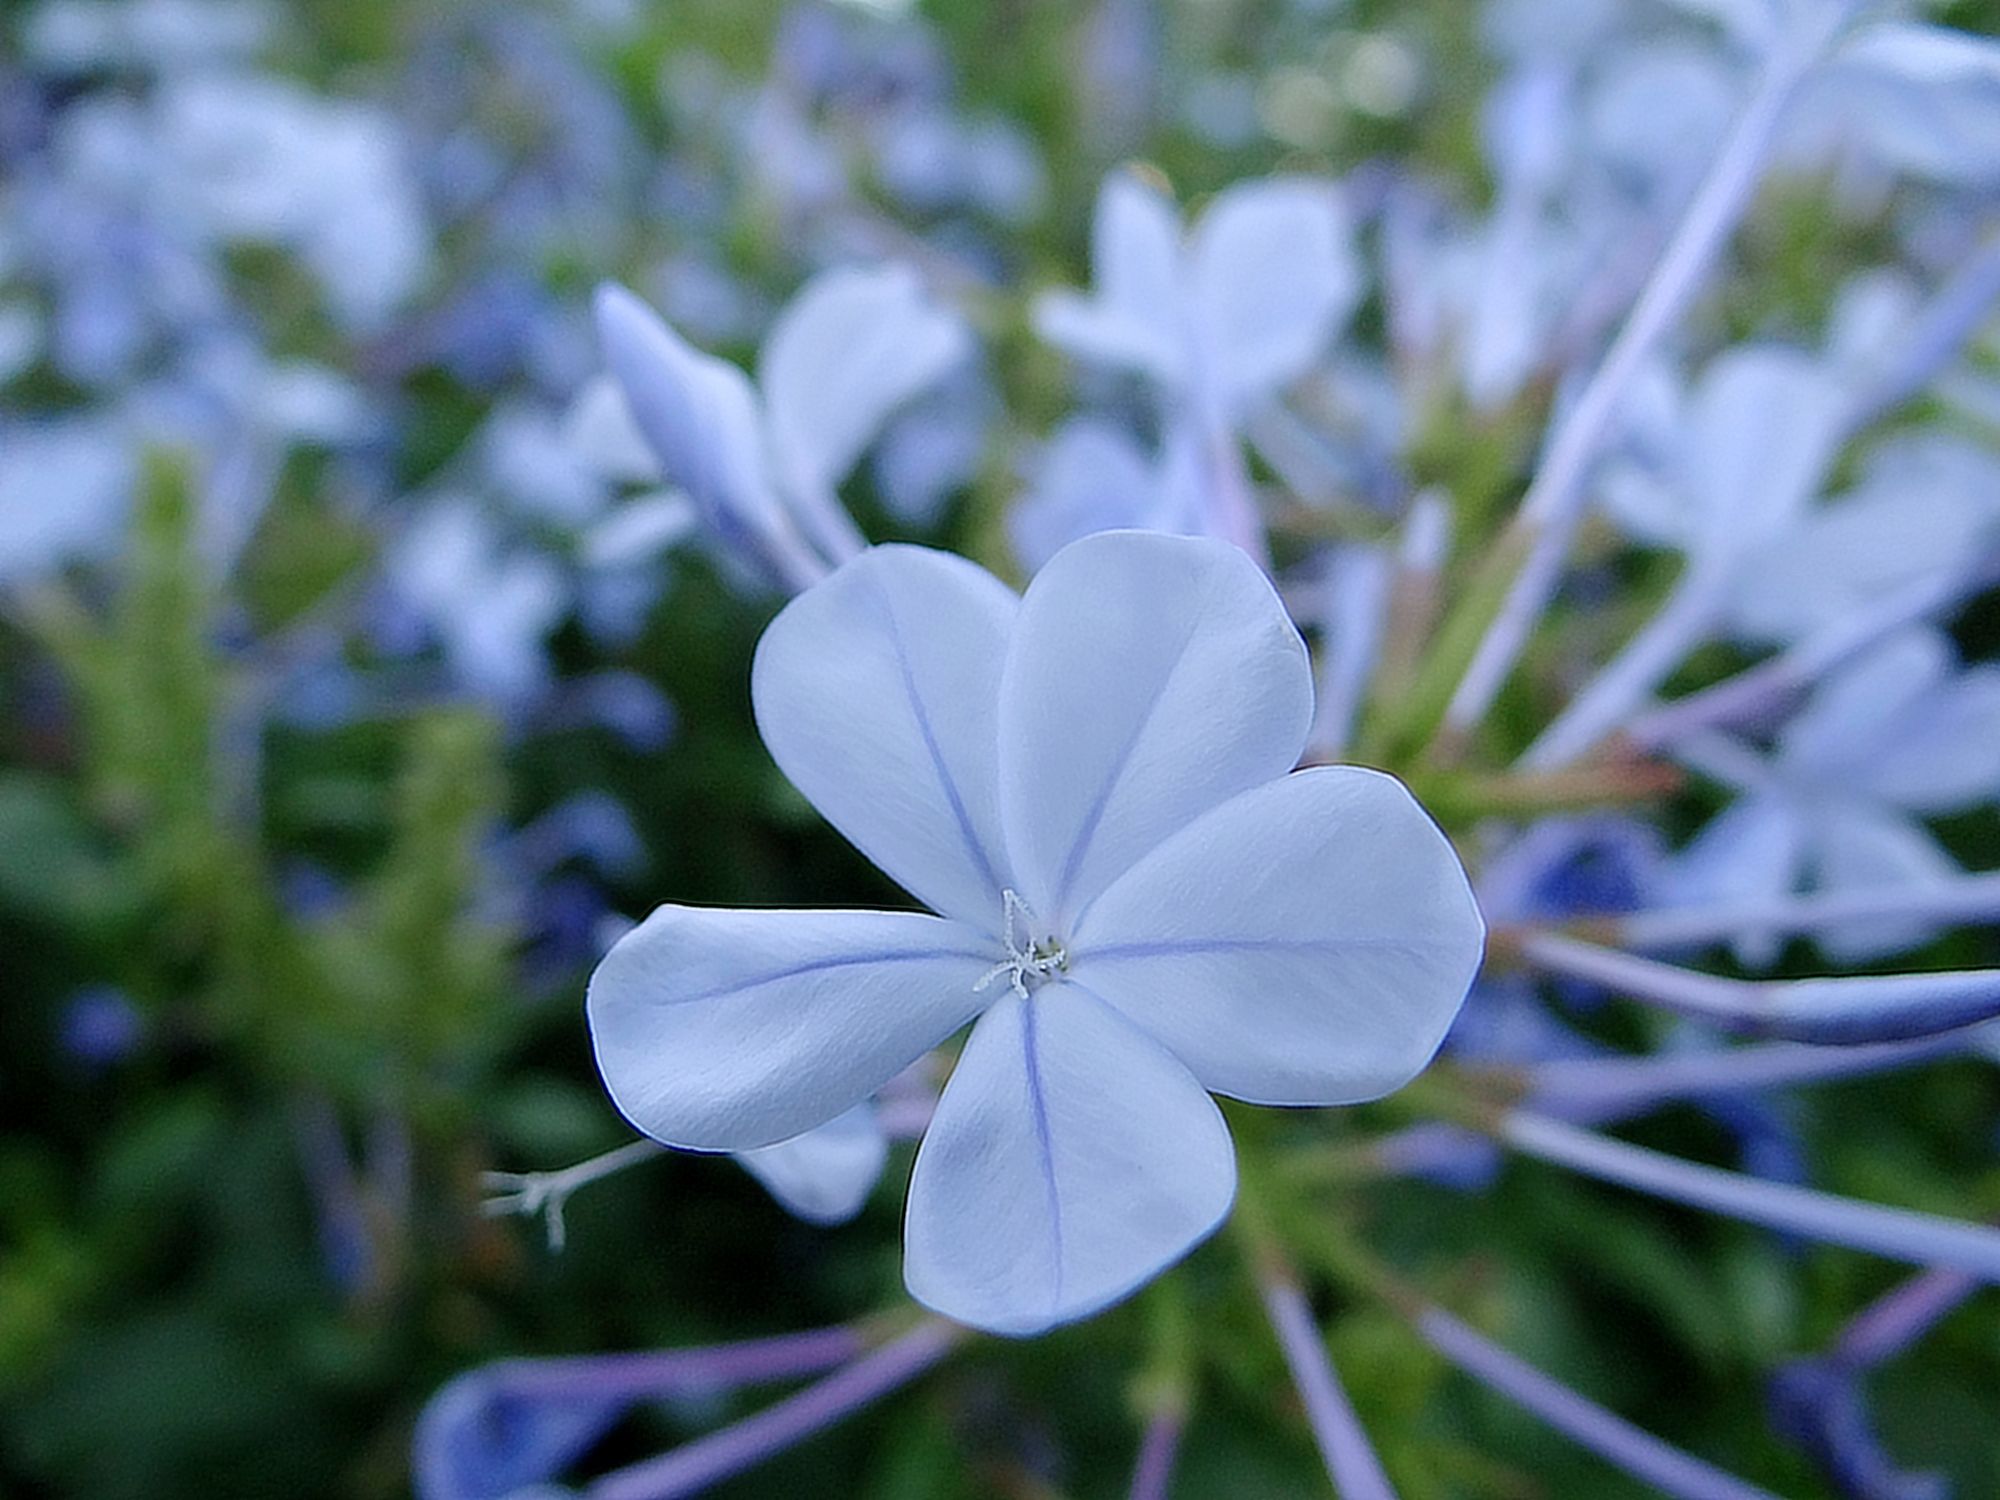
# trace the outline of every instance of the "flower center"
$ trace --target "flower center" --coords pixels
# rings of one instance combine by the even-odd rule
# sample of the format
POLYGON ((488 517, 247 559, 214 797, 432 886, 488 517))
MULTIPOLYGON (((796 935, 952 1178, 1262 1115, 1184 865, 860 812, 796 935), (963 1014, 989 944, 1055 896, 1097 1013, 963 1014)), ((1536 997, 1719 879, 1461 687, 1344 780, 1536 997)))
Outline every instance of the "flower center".
POLYGON ((1063 943, 1053 935, 1030 937, 1036 924, 1032 910, 1010 887, 1003 891, 1004 911, 1003 936, 1007 957, 995 965, 975 984, 975 991, 983 991, 1004 977, 1019 996, 1025 1000, 1032 991, 1068 969, 1069 958, 1063 943))

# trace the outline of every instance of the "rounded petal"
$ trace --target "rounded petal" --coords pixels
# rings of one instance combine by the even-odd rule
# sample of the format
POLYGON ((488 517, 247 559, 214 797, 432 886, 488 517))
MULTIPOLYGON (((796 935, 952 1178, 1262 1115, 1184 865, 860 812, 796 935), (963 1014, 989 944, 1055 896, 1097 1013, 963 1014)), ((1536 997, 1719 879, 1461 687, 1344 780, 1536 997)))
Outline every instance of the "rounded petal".
POLYGON ((927 905, 990 930, 998 929, 1007 874, 997 800, 996 706, 1003 660, 1018 601, 1000 581, 963 558, 917 547, 887 545, 862 554, 786 606, 766 631, 756 651, 751 684, 757 719, 767 747, 788 778, 859 849, 927 905))
POLYGON ((971 354, 971 336, 957 315, 928 298, 917 275, 905 265, 839 267, 818 274, 780 313, 763 345, 759 380, 767 405, 772 450, 798 487, 807 490, 827 489, 843 480, 895 411, 971 354))
MULTIPOLYGON (((1791 893, 1799 881, 1805 857, 1806 827, 1792 800, 1776 793, 1767 792, 1745 795, 1709 821, 1669 865, 1662 879, 1662 900, 1665 905, 1750 904, 1791 893)), ((1764 966, 1774 961, 1783 945, 1779 937, 1767 930, 1751 929, 1737 935, 1733 945, 1739 960, 1749 966, 1764 966)))
POLYGON ((1304 644, 1268 580, 1244 553, 1223 541, 1108 531, 1066 546, 1035 579, 1022 602, 1000 687, 1000 806, 1018 890, 1042 920, 1062 932, 1108 884, 1169 834, 1218 803, 1291 770, 1302 750, 1312 717, 1313 691, 1304 644))
POLYGON ((863 1103, 791 1140, 740 1154, 735 1159, 793 1214, 814 1224, 833 1225, 851 1220, 861 1209, 879 1179, 887 1158, 888 1143, 872 1105, 863 1103))
POLYGON ((605 360, 624 397, 632 423, 657 456, 663 474, 686 491, 723 539, 753 548, 788 578, 811 578, 823 571, 780 508, 764 454, 761 410, 744 372, 691 346, 639 298, 618 285, 601 285, 595 300, 596 320, 605 360))
POLYGON ((1344 1105, 1398 1089, 1428 1063, 1456 1015, 1480 962, 1485 928, 1455 851, 1425 812, 1395 778, 1355 767, 1308 769, 1243 794, 1185 827, 1104 892, 1071 939, 1071 973, 1179 1056, 1205 1087, 1260 1104, 1344 1105))
POLYGON ((611 949, 592 976, 586 1006, 599 1068, 615 1104, 638 1129, 668 1145, 687 1149, 744 1152, 790 1140, 859 1103, 978 1012, 988 997, 974 989, 993 961, 984 938, 955 923, 915 913, 712 910, 663 905, 611 949))
POLYGON ((983 1017, 970 1038, 919 1151, 910 1190, 905 1242, 905 1280, 916 1299, 958 1321, 996 1333, 1026 1336, 1088 1315, 1124 1297, 1184 1255, 1222 1221, 1234 1196, 1235 1170, 1230 1137, 1215 1104, 1181 1064, 1087 991, 1059 982, 1025 1000, 1010 994, 983 1017))
MULTIPOLYGON (((1922 825, 1901 813, 1863 803, 1818 806, 1812 815, 1814 887, 1826 891, 1942 885, 1960 878, 1963 872, 1922 825)), ((1815 940, 1828 955, 1843 964, 1863 962, 1921 946, 1938 929, 1937 921, 1894 919, 1850 921, 1815 932, 1815 940)))
POLYGON ((1214 196, 1192 234, 1189 256, 1195 305, 1225 398, 1238 408, 1270 394, 1306 372, 1359 301, 1364 285, 1343 206, 1333 184, 1304 178, 1272 178, 1233 185, 1214 196))

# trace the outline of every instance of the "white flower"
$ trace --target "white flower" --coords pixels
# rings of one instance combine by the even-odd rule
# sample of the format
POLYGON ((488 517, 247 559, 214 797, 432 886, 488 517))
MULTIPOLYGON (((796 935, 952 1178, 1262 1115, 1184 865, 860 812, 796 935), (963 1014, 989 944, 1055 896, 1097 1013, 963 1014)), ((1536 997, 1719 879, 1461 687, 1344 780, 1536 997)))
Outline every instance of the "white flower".
POLYGON ((1088 1314, 1126 1295, 1215 1229, 1234 1196, 1234 1154, 1209 1090, 1264 1104, 1323 1105, 1364 1101, 1400 1086, 1427 1063, 1456 1012, 1480 957, 1483 926, 1452 848, 1398 782, 1368 770, 1323 767, 1293 773, 1313 712, 1305 648, 1267 580, 1243 553, 1215 541, 1113 531, 1077 541, 1049 563, 1022 599, 963 558, 904 546, 867 551, 786 607, 759 645, 752 687, 762 734, 782 769, 839 829, 940 917, 910 912, 706 910, 665 905, 614 947, 593 978, 588 1007, 599 1063, 617 1105, 649 1136, 685 1148, 742 1153, 789 1139, 848 1110, 970 1020, 974 1027, 918 1155, 908 1209, 905 1276, 918 1299, 968 1324, 1020 1335, 1088 1314))

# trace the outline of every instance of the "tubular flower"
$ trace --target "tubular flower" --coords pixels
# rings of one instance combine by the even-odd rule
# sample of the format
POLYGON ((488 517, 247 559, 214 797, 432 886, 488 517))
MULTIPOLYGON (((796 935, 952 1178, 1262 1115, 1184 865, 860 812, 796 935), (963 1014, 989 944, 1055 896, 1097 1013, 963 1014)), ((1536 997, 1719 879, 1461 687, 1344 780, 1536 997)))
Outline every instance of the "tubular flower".
POLYGON ((1426 1065, 1455 1015, 1480 958, 1484 928, 1454 850, 1409 793, 1388 775, 1337 766, 1294 771, 1313 715, 1306 650, 1267 579, 1242 552, 1212 540, 1112 531, 1065 547, 1021 597, 963 558, 900 545, 866 551, 788 605, 763 637, 753 669, 753 697, 764 740, 791 781, 859 848, 935 913, 660 909, 613 948, 592 978, 588 1006, 598 1061, 614 1100, 639 1129, 674 1147, 745 1152, 791 1138, 846 1111, 967 1023, 976 1021, 918 1152, 908 1200, 904 1273, 914 1296, 945 1315, 998 1333, 1029 1334, 1099 1311, 1166 1268, 1221 1223, 1235 1192, 1234 1150, 1211 1092, 1272 1106, 1353 1104, 1395 1090, 1426 1065))

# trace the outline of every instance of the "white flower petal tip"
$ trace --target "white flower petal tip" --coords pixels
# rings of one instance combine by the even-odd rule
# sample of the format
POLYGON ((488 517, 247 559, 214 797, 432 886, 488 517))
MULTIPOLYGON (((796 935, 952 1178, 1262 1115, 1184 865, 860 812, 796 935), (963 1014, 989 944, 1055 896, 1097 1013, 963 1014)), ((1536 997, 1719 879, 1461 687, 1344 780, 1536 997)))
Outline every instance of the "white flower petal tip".
POLYGON ((1264 1105, 1328 1105, 1362 1102, 1396 1090, 1427 1066, 1455 1018, 1483 956, 1485 925, 1455 850, 1413 796, 1392 776, 1358 767, 1305 769, 1242 793, 1174 834, 1104 892, 1073 933, 1077 977, 1167 1045, 1209 1089, 1264 1105))
POLYGON ((586 1005, 599 1068, 616 1106, 638 1129, 665 1144, 691 1150, 745 1152, 791 1140, 858 1104, 972 1017, 985 1001, 973 988, 992 961, 979 934, 947 920, 911 913, 710 910, 664 905, 615 945, 592 976, 586 1005))
POLYGON ((1211 1098, 1175 1058, 1085 989, 1055 982, 1024 998, 1010 993, 975 1027, 919 1152, 911 1185, 905 1241, 905 1279, 914 1298, 955 1321, 1006 1336, 1029 1336, 1088 1316, 1122 1299, 1178 1260, 1220 1226, 1234 1200, 1235 1170, 1230 1134, 1211 1098))

